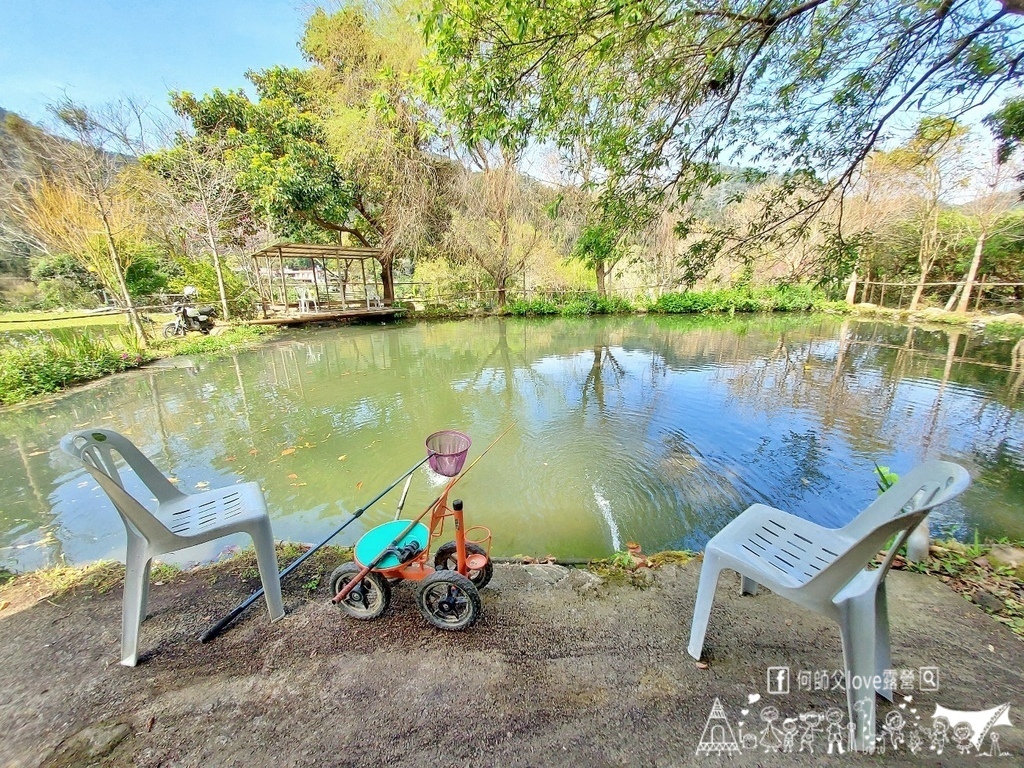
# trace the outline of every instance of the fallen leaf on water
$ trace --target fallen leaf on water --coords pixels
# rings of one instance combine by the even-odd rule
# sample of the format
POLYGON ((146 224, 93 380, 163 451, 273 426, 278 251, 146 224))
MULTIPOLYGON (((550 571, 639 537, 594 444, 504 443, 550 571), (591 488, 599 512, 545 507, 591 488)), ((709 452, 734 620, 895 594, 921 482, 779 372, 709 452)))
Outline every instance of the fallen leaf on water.
POLYGON ((0 602, 0 610, 4 609, 9 605, 9 601, 4 601, 0 602))
POLYGON ((297 483, 291 483, 290 485, 293 487, 300 487, 305 486, 308 484, 305 482, 301 482, 297 483))
POLYGON ((249 451, 249 455, 255 456, 256 455, 259 453, 259 450, 254 448, 255 449, 253 449, 249 451))
POLYGON ((347 459, 347 455, 342 455, 338 457, 338 461, 344 461, 347 459))
POLYGON ((360 481, 358 483, 357 481, 356 488, 358 490, 360 490, 364 482, 360 481))
POLYGON ((296 449, 295 447, 290 447, 288 448, 287 448, 281 452, 281 456, 284 456, 289 455, 295 453, 296 449))
POLYGON ((28 454, 28 457, 33 457, 46 454, 49 452, 45 450, 37 450, 39 451, 35 451, 28 454))
POLYGON ((173 484, 180 482, 180 480, 176 477, 167 477, 168 481, 173 484))
POLYGON ((205 488, 209 487, 209 482, 205 481, 201 481, 196 484, 195 488, 205 488))
POLYGON ((329 433, 322 439, 325 440, 329 439, 332 435, 334 433, 329 433))
POLYGON ((309 443, 307 440, 302 447, 307 448, 312 448, 316 447, 316 444, 309 443))
POLYGON ((292 473, 287 476, 290 479, 297 479, 298 477, 298 475, 294 473, 292 473))
POLYGON ((229 456, 225 458, 225 461, 229 462, 233 462, 236 461, 237 457, 235 456, 229 456))

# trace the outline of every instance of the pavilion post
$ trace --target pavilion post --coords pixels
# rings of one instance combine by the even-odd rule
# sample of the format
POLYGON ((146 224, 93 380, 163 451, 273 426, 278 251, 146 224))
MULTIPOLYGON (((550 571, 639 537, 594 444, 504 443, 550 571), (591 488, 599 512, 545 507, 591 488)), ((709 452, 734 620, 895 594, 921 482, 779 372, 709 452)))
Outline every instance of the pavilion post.
POLYGON ((370 308, 370 299, 368 293, 366 278, 365 263, 365 259, 360 259, 361 273, 362 277, 362 281, 364 292, 364 298, 367 310, 370 308))
POLYGON ((282 249, 278 247, 279 262, 281 283, 283 293, 282 296, 282 303, 284 307, 284 311, 287 313, 289 308, 288 303, 286 278, 285 277, 285 272, 282 249))

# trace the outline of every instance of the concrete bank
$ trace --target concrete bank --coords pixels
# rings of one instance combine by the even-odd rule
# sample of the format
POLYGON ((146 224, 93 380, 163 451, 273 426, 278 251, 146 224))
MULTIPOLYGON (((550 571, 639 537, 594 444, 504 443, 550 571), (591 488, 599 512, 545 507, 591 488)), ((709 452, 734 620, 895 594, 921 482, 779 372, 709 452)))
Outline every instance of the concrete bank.
POLYGON ((895 710, 885 755, 828 754, 828 712, 846 709, 844 692, 833 689, 832 673, 842 665, 837 628, 771 594, 740 598, 735 574, 724 574, 707 641, 708 665, 702 669, 685 652, 700 561, 651 571, 637 583, 598 579, 587 572, 546 565, 496 567, 480 622, 465 633, 448 634, 431 629, 415 609, 409 585, 396 586, 391 608, 376 622, 348 620, 303 578, 286 581, 287 619, 270 625, 262 605, 208 646, 195 641, 199 633, 246 594, 244 585, 212 568, 187 573, 151 590, 151 616, 142 629, 143 659, 135 670, 118 666, 121 587, 99 594, 87 589, 40 601, 28 581, 0 592, 8 607, 0 611, 0 766, 232 766, 627 766, 876 764, 881 765, 1021 765, 1024 746, 1024 642, 934 578, 896 571, 889 576, 894 662, 904 688, 896 704, 880 706, 879 725, 895 710), (953 710, 983 710, 1009 703, 1012 727, 994 727, 980 748, 991 753, 993 733, 1003 757, 981 757, 972 746, 962 755, 952 734, 933 751, 926 739, 914 755, 909 747, 931 726, 936 704, 953 710), (737 745, 731 754, 699 749, 731 740, 737 745), (785 670, 789 693, 773 693, 781 670, 785 670))

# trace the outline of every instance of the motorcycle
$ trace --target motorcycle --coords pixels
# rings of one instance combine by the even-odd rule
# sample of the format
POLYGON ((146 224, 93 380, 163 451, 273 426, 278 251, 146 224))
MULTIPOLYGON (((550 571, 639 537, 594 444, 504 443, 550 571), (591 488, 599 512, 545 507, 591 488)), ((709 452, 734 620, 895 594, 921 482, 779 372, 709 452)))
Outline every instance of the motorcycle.
POLYGON ((163 338, 170 338, 176 336, 184 336, 190 331, 195 331, 205 335, 209 334, 214 324, 213 317, 216 309, 212 306, 206 306, 194 307, 183 302, 177 301, 171 306, 175 316, 175 320, 164 325, 163 330, 163 338))

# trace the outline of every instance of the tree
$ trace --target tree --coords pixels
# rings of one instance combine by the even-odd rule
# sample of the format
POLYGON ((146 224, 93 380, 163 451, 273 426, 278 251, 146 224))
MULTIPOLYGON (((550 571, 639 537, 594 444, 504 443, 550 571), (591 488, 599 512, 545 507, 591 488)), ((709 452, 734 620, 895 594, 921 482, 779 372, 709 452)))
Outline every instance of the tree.
POLYGON ((194 137, 179 132, 172 147, 140 158, 142 166, 156 175, 165 183, 159 187, 161 201, 170 211, 183 243, 190 250, 208 250, 212 258, 224 320, 231 319, 223 263, 226 248, 237 239, 250 211, 250 205, 235 183, 235 175, 224 160, 222 147, 216 143, 199 141, 194 137), (192 243, 197 234, 200 243, 192 243))
POLYGON ((462 175, 459 199, 448 235, 450 249, 457 254, 464 253, 475 260, 494 282, 498 307, 503 308, 506 303, 508 284, 511 278, 523 272, 524 266, 542 238, 542 231, 539 223, 543 215, 539 199, 517 172, 515 158, 499 147, 486 148, 478 145, 472 148, 471 157, 478 171, 462 175))
POLYGON ((1015 191, 1007 187, 1007 182, 1014 174, 1015 169, 1005 163, 999 163, 998 157, 974 174, 976 185, 974 198, 962 207, 969 221, 968 230, 975 240, 971 261, 963 281, 955 311, 962 314, 968 310, 974 285, 982 260, 986 243, 992 235, 1007 232, 1015 226, 1014 218, 1006 215, 1012 208, 1018 197, 1015 191))
POLYGON ((419 4, 408 0, 387 0, 372 4, 355 1, 346 3, 333 14, 317 8, 307 22, 300 46, 312 66, 308 73, 319 96, 317 111, 322 114, 330 148, 347 176, 357 185, 360 210, 379 224, 379 245, 387 258, 411 257, 437 247, 449 222, 452 186, 460 169, 442 157, 443 145, 418 88, 417 74, 424 51, 423 37, 411 19, 419 4))
POLYGON ((969 174, 964 157, 964 140, 968 132, 966 128, 947 118, 924 118, 918 124, 913 136, 901 146, 889 154, 890 161, 904 174, 908 192, 918 200, 917 208, 920 237, 918 252, 918 281, 909 306, 911 312, 918 307, 929 274, 944 245, 944 230, 939 226, 943 200, 952 190, 966 186, 969 174))
MULTIPOLYGON (((911 109, 956 116, 1005 86, 1020 82, 1022 3, 933 0, 751 0, 747 2, 640 0, 436 0, 425 21, 435 64, 426 73, 427 87, 469 139, 484 138, 518 146, 530 139, 548 139, 566 149, 581 136, 590 136, 604 180, 601 201, 603 215, 620 226, 646 226, 664 202, 680 205, 722 182, 724 165, 753 166, 779 175, 782 201, 792 197, 787 182, 806 187, 810 178, 822 183, 797 209, 782 205, 736 246, 758 241, 784 227, 811 219, 837 189, 849 184, 859 164, 886 136, 894 119, 911 109)), ((712 236, 691 242, 691 249, 716 249, 724 245, 712 236)), ((683 219, 679 231, 687 234, 691 220, 683 219)))
POLYGON ((66 135, 60 138, 22 124, 21 139, 35 155, 39 163, 39 176, 22 184, 13 210, 21 223, 46 250, 68 253, 80 259, 124 305, 139 344, 145 348, 148 340, 126 279, 126 273, 136 256, 142 254, 145 229, 129 195, 125 194, 123 173, 138 145, 131 135, 133 122, 139 118, 139 111, 130 103, 115 105, 101 112, 91 112, 69 100, 53 105, 51 110, 66 135))
MULTIPOLYGON (((257 90, 257 101, 253 102, 240 90, 225 92, 218 89, 199 99, 188 93, 173 94, 172 105, 177 114, 190 119, 197 135, 208 142, 225 146, 225 158, 234 170, 236 184, 249 196, 256 213, 267 218, 277 232, 296 239, 317 242, 337 240, 345 233, 362 245, 371 246, 381 233, 379 225, 362 205, 356 184, 349 178, 331 150, 323 121, 314 110, 315 97, 308 74, 298 69, 276 68, 246 74, 257 90)), ((386 299, 393 299, 392 265, 389 259, 380 259, 386 299)))
POLYGON ((399 252, 414 250, 442 230, 447 213, 441 194, 452 174, 450 165, 423 151, 430 132, 425 128, 411 83, 422 46, 396 4, 372 5, 348 4, 333 15, 317 9, 309 19, 301 45, 304 55, 314 65, 308 70, 278 67, 246 74, 256 89, 257 101, 250 101, 242 91, 215 91, 199 99, 187 92, 173 95, 174 111, 190 119, 199 137, 223 144, 240 188, 251 197, 258 212, 268 217, 276 230, 290 237, 317 241, 347 235, 361 245, 378 247, 385 302, 394 302, 394 259, 399 252))

